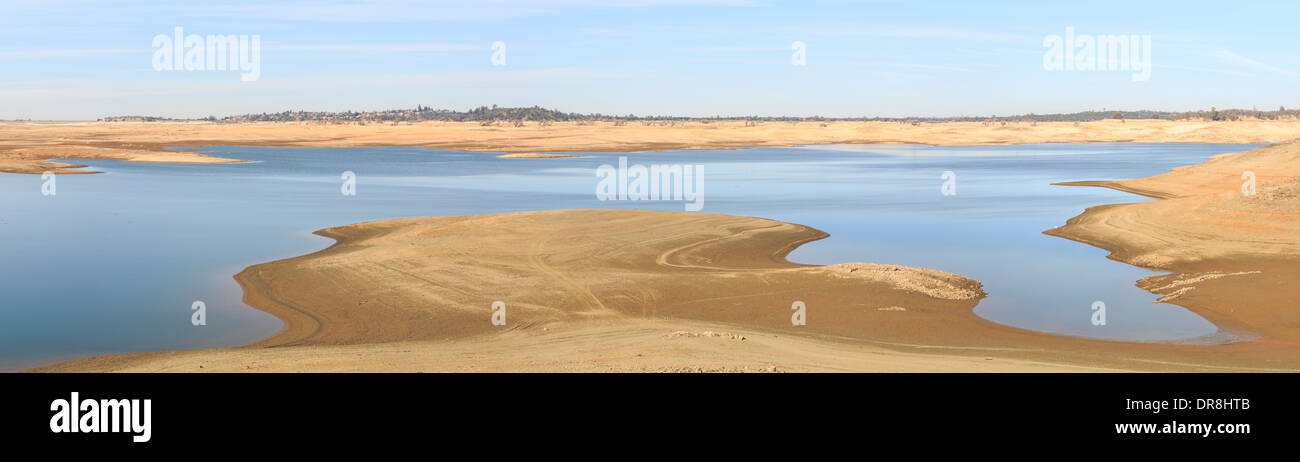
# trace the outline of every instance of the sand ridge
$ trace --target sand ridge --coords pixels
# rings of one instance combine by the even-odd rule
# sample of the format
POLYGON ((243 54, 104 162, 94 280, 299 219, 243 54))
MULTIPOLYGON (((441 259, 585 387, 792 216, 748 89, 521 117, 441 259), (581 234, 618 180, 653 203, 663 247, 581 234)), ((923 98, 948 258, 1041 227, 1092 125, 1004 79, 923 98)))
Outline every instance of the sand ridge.
POLYGON ((1107 120, 1091 122, 1019 122, 999 123, 955 122, 910 124, 894 122, 764 122, 753 125, 741 121, 689 122, 667 125, 561 122, 546 126, 533 124, 522 127, 483 126, 472 122, 431 122, 384 124, 331 124, 308 122, 273 122, 226 124, 202 121, 132 122, 0 122, 0 173, 93 173, 76 164, 47 160, 69 158, 95 158, 150 162, 234 162, 197 152, 169 148, 235 145, 249 146, 326 147, 410 146, 482 152, 515 154, 515 158, 557 157, 576 152, 627 152, 684 149, 737 149, 751 147, 846 143, 855 144, 904 143, 939 145, 995 145, 1029 143, 1150 142, 1256 143, 1279 142, 1300 137, 1300 120, 1188 121, 1148 120, 1107 120))

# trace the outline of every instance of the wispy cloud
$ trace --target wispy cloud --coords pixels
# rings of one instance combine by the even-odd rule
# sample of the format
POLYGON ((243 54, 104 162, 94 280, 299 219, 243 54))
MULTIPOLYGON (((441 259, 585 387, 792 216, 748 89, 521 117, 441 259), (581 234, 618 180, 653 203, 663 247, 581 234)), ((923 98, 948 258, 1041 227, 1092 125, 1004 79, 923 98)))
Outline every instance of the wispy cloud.
POLYGON ((266 45, 264 49, 272 51, 305 52, 349 52, 362 51, 385 52, 443 52, 474 51, 487 50, 488 46, 468 44, 435 43, 433 44, 383 44, 361 45, 308 45, 274 44, 266 45))
POLYGON ((205 94, 238 94, 242 95, 309 90, 324 91, 357 88, 424 87, 430 86, 535 85, 543 84, 562 85, 585 84, 596 80, 622 78, 621 74, 576 67, 503 69, 487 71, 454 71, 418 74, 350 74, 342 75, 265 77, 254 83, 246 83, 233 79, 192 80, 186 79, 107 81, 84 79, 65 79, 0 82, 0 99, 11 102, 24 101, 65 101, 205 94))
POLYGON ((1199 72, 1215 73, 1227 75, 1250 77, 1254 77, 1255 74, 1232 70, 1192 66, 1170 65, 1154 64, 1153 67, 1157 68, 1175 70, 1179 70, 1199 72))
MULTIPOLYGON (((263 51, 318 53, 347 52, 391 52, 395 53, 412 52, 424 52, 443 53, 473 51, 482 51, 490 48, 484 45, 449 43, 403 44, 369 44, 355 45, 291 44, 269 43, 262 46, 263 51)), ((0 50, 0 58, 11 59, 30 59, 108 55, 147 54, 155 52, 154 48, 105 48, 101 49, 18 49, 0 50)))
POLYGON ((423 21, 492 20, 553 14, 564 10, 708 6, 751 6, 751 0, 503 0, 481 1, 444 0, 231 0, 220 2, 165 2, 154 0, 5 0, 0 6, 0 14, 50 13, 55 11, 78 10, 92 13, 99 11, 121 15, 163 15, 182 18, 221 18, 321 22, 400 22, 423 21))
POLYGON ((954 66, 938 65, 918 63, 901 63, 879 62, 866 62, 859 65, 870 67, 883 67, 906 68, 949 71, 966 72, 977 72, 970 69, 954 66))
POLYGON ((706 52, 733 53, 740 52, 772 52, 777 51, 788 52, 792 49, 790 44, 786 44, 782 46, 772 45, 747 45, 725 46, 716 46, 696 48, 691 50, 706 52))
POLYGON ((833 25, 822 27, 806 27, 797 29, 801 34, 885 38, 942 39, 972 41, 1018 41, 1029 40, 1030 37, 1002 32, 975 29, 906 25, 837 26, 833 25))
POLYGON ((1224 60, 1247 68, 1274 73, 1280 74, 1292 77, 1300 77, 1300 73, 1272 66, 1250 58, 1241 55, 1220 47, 1212 47, 1209 54, 1224 60))
POLYGON ((103 55, 142 54, 154 51, 149 48, 106 48, 104 49, 18 49, 0 50, 0 58, 13 59, 47 58, 64 57, 73 57, 103 55))

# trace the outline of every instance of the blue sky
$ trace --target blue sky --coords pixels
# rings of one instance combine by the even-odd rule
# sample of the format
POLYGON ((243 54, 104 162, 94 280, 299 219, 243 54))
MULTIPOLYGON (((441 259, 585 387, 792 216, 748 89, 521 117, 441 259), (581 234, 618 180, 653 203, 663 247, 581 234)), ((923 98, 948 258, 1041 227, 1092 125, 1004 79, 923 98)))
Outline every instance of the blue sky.
POLYGON ((606 114, 896 116, 1001 115, 1105 109, 1183 110, 1216 107, 1275 109, 1280 105, 1300 107, 1300 50, 1300 2, 978 1, 556 0, 514 1, 274 1, 176 2, 120 0, 4 0, 0 12, 0 119, 85 119, 128 114, 195 117, 289 110, 367 110, 429 106, 462 110, 480 105, 533 106, 606 114), (176 26, 189 34, 258 35, 262 43, 259 80, 242 83, 237 71, 156 71, 152 65, 154 36, 171 34, 176 26), (1050 71, 1043 67, 1044 37, 1065 34, 1068 26, 1079 34, 1152 36, 1150 80, 1135 83, 1127 71, 1050 71), (791 65, 793 41, 806 44, 806 66, 791 65), (492 66, 493 42, 506 43, 506 66, 492 66))

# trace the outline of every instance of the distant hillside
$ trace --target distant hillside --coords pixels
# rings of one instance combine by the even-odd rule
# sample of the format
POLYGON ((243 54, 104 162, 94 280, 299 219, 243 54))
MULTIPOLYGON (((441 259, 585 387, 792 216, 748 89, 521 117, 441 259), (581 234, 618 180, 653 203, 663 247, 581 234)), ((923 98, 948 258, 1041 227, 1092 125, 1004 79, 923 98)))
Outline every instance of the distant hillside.
POLYGON ((363 112, 325 112, 291 111, 196 119, 175 119, 145 116, 121 116, 98 119, 105 122, 140 122, 202 120, 224 123, 257 122, 314 122, 337 123, 449 121, 454 122, 478 122, 488 125, 510 123, 517 125, 529 122, 547 124, 554 122, 627 121, 873 121, 920 123, 941 122, 1037 121, 1044 122, 1083 122, 1107 119, 1224 120, 1258 119, 1269 120, 1300 118, 1300 110, 1281 107, 1275 111, 1268 111, 1236 109, 1178 112, 1141 110, 1135 111, 1087 111, 1071 113, 944 117, 878 117, 838 118, 814 116, 810 117, 762 117, 758 116, 736 117, 700 117, 585 114, 566 112, 538 107, 491 107, 483 106, 466 111, 458 111, 418 106, 414 109, 403 109, 363 112))

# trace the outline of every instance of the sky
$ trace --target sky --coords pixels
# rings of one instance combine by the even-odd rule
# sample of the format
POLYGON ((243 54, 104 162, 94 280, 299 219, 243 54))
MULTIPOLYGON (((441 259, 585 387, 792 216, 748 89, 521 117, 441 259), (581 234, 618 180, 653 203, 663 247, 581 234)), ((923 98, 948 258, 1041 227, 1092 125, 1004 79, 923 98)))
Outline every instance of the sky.
POLYGON ((1054 1, 686 0, 306 1, 2 0, 0 16, 0 119, 91 120, 107 116, 140 115, 193 118, 291 110, 332 111, 430 107, 463 110, 483 105, 540 106, 564 111, 626 115, 895 117, 1004 115, 1102 110, 1170 110, 1300 107, 1300 2, 1203 1, 1054 1), (238 69, 159 70, 157 36, 171 37, 179 26, 185 35, 258 37, 260 49, 256 80, 243 81, 238 69), (1066 37, 1068 27, 1077 36, 1117 36, 1149 53, 1150 77, 1135 82, 1133 68, 1112 70, 1048 69, 1049 36, 1066 37))

